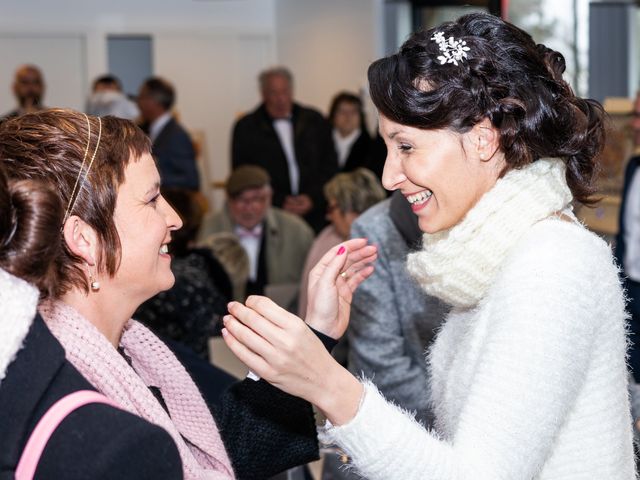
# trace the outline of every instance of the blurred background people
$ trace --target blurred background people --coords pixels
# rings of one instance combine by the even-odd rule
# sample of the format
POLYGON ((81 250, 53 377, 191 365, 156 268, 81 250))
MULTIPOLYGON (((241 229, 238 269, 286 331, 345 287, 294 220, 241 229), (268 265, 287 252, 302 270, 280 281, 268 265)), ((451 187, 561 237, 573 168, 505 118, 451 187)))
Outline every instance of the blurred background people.
POLYGON ((333 128, 332 134, 337 156, 339 171, 351 171, 359 167, 368 168, 381 178, 384 162, 384 156, 379 155, 374 141, 369 134, 366 124, 362 101, 356 94, 344 91, 337 94, 333 99, 330 106, 328 119, 333 128))
POLYGON ((272 205, 272 191, 269 175, 265 169, 254 165, 245 165, 233 170, 226 183, 226 203, 222 209, 205 222, 202 234, 203 240, 211 233, 228 232, 234 233, 247 253, 249 260, 249 276, 246 286, 246 295, 263 294, 267 285, 295 285, 297 290, 301 277, 304 262, 313 239, 313 232, 307 224, 297 216, 272 205))
POLYGON ((245 289, 249 274, 249 259, 247 254, 238 237, 234 234, 230 232, 220 232, 207 235, 199 244, 210 249, 217 260, 223 267, 232 285, 232 300, 246 299, 245 289))
POLYGON ((13 92, 17 102, 17 107, 13 110, 4 114, 2 119, 9 119, 27 113, 33 112, 43 108, 43 101, 45 90, 45 84, 43 74, 37 66, 30 64, 26 64, 19 67, 15 72, 13 86, 13 92))
POLYGON ((302 217, 318 232, 326 225, 325 212, 325 203, 322 193, 322 187, 337 171, 336 156, 331 136, 331 127, 318 111, 295 103, 293 99, 293 77, 287 68, 278 67, 262 71, 259 77, 259 83, 262 102, 254 111, 242 117, 234 126, 232 138, 232 169, 248 164, 254 164, 262 167, 270 174, 273 193, 273 202, 275 206, 302 217))
MULTIPOLYGON (((381 184, 372 172, 364 168, 357 168, 352 171, 337 174, 324 186, 323 190, 327 205, 326 217, 331 223, 321 231, 314 241, 307 255, 302 276, 299 298, 298 315, 304 318, 307 307, 307 289, 309 272, 329 249, 349 238, 351 226, 355 219, 364 211, 386 198, 386 194, 381 184)), ((338 349, 344 353, 343 357, 347 357, 344 349, 338 349)), ((341 355, 334 350, 339 357, 341 355)))
POLYGON ((98 77, 93 81, 92 92, 87 103, 87 113, 91 115, 100 116, 110 115, 130 120, 136 120, 140 114, 137 105, 124 94, 120 80, 114 75, 109 74, 98 77))
POLYGON ((157 165, 160 172, 163 186, 183 188, 196 191, 200 188, 199 174, 196 163, 196 154, 192 140, 188 133, 172 114, 171 110, 175 102, 176 95, 173 86, 167 81, 159 77, 150 77, 141 86, 138 97, 138 105, 143 122, 142 128, 149 136, 153 144, 152 152, 157 161, 157 165))

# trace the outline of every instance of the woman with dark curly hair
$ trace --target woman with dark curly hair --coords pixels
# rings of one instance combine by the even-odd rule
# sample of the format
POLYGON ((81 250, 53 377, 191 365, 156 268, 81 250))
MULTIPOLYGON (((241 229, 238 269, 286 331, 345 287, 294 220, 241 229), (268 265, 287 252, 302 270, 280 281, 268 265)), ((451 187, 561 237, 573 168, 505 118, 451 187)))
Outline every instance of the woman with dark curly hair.
MULTIPOLYGON (((356 469, 368 479, 625 479, 635 478, 627 383, 624 297, 609 246, 575 219, 572 202, 592 203, 597 170, 596 158, 604 139, 603 110, 596 102, 576 97, 562 77, 565 65, 562 55, 534 42, 527 33, 491 15, 472 14, 427 31, 415 33, 395 55, 374 62, 369 69, 370 92, 380 114, 380 130, 389 149, 382 182, 388 190, 401 190, 411 204, 424 234, 422 250, 409 256, 408 267, 424 290, 453 306, 429 354, 436 431, 427 431, 408 414, 385 400, 368 380, 359 381, 336 363, 298 324, 302 322, 263 299, 250 299, 245 306, 233 304, 226 320, 226 340, 233 351, 261 377, 317 405, 330 421, 323 431, 324 441, 336 444, 350 456, 356 469)), ((307 320, 322 316, 337 336, 347 324, 349 305, 338 301, 342 282, 354 274, 353 268, 330 276, 321 264, 314 274, 323 273, 324 288, 310 296, 307 320)))

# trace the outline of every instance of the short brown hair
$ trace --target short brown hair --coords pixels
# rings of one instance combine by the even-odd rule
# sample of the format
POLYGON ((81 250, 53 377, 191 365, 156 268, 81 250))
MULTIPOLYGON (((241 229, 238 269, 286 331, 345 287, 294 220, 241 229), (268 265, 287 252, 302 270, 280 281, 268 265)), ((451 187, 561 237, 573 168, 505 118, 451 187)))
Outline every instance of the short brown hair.
MULTIPOLYGON (((76 181, 81 173, 79 188, 70 213, 80 217, 96 231, 99 241, 99 247, 96 261, 98 272, 106 272, 113 277, 119 266, 121 248, 120 241, 113 218, 119 186, 125 181, 125 170, 131 159, 135 161, 152 148, 146 135, 130 121, 108 116, 101 119, 68 109, 51 109, 24 115, 3 123, 0 129, 0 158, 9 179, 29 179, 40 180, 58 194, 62 206, 66 210, 69 206, 76 181), (95 159, 84 183, 82 180, 94 151, 95 159), (99 120, 101 124, 100 141, 96 148, 99 130, 99 120), (90 124, 91 135, 89 139, 87 117, 90 124), (82 166, 88 148, 87 163, 82 166)), ((52 294, 56 299, 74 287, 88 291, 87 282, 81 259, 72 253, 60 234, 61 253, 55 260, 56 285, 52 294)))
POLYGON ((41 182, 31 180, 7 181, 0 163, 0 268, 38 287, 44 298, 50 296, 55 287, 54 259, 60 255, 60 243, 56 241, 56 234, 63 217, 63 213, 58 196, 41 182))

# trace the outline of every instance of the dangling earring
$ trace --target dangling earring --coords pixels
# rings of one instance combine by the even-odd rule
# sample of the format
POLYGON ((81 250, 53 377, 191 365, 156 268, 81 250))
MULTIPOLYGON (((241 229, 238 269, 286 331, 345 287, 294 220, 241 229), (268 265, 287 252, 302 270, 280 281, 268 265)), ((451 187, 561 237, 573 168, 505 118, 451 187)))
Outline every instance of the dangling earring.
POLYGON ((99 281, 95 280, 94 281, 93 275, 92 275, 90 266, 87 263, 87 268, 89 276, 89 280, 90 288, 93 292, 96 292, 100 290, 100 285, 99 281))

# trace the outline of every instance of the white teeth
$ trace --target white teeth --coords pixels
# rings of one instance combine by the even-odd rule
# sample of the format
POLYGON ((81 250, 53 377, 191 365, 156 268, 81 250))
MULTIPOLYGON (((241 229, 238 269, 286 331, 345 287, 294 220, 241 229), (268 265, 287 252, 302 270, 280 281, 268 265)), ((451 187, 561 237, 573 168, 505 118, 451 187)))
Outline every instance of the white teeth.
POLYGON ((410 195, 406 197, 409 202, 409 203, 414 204, 422 203, 429 199, 431 197, 432 193, 430 190, 426 190, 413 195, 410 195))
POLYGON ((160 249, 159 252, 161 254, 168 254, 168 246, 167 244, 163 244, 160 249))

